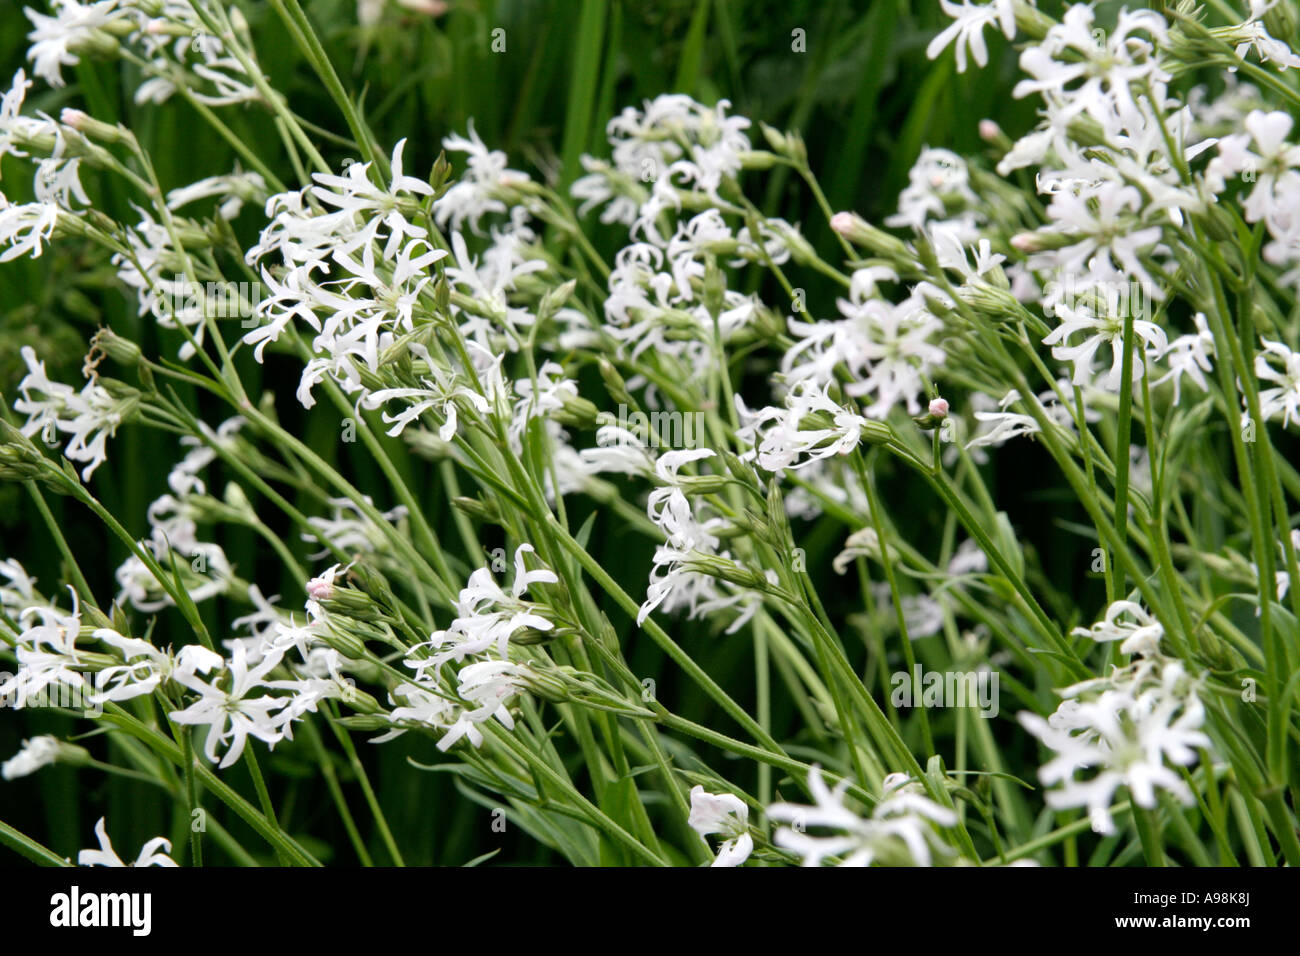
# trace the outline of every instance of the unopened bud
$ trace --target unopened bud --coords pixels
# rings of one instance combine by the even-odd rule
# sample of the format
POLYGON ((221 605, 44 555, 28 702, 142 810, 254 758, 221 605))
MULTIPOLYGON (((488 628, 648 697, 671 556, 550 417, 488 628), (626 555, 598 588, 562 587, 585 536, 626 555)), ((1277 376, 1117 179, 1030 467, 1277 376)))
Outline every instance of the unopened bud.
POLYGON ((1061 248, 1077 243, 1077 238, 1061 233, 1039 230, 1040 231, 1018 233, 1010 238, 1010 245, 1018 251, 1026 253, 1033 253, 1061 248))
POLYGON ((722 313, 726 288, 726 279, 713 256, 708 256, 704 280, 703 301, 708 313, 716 319, 722 313))
POLYGON ((118 364, 130 368, 134 367, 141 361, 142 353, 138 345, 105 327, 98 330, 91 340, 91 354, 99 352, 118 364))
POLYGON ((561 407, 552 413, 552 417, 562 425, 586 429, 595 428, 600 411, 594 403, 580 396, 566 394, 561 397, 561 407))
POLYGON ((920 429, 927 430, 935 428, 947 418, 949 413, 949 404, 945 399, 935 398, 930 401, 926 414, 913 419, 920 429))
POLYGON ((544 295, 538 308, 537 321, 544 322, 554 316, 558 311, 564 307, 576 288, 577 283, 576 279, 572 279, 550 290, 544 295))
POLYGON ((766 124, 759 124, 763 134, 769 145, 776 154, 791 160, 800 166, 807 162, 806 148, 799 134, 795 131, 781 131, 766 124))
POLYGON ((340 716, 335 722, 349 729, 363 731, 392 730, 394 726, 387 716, 381 714, 367 715, 340 716))
POLYGON ((893 262, 901 261, 910 263, 914 258, 909 252, 903 241, 870 224, 860 216, 852 212, 835 213, 831 220, 832 229, 849 242, 869 250, 893 262))
POLYGON ((493 503, 480 498, 460 496, 452 499, 451 503, 455 508, 468 516, 486 521, 493 524, 498 524, 502 521, 499 509, 493 503))
POLYGON ((357 634, 348 633, 333 627, 324 627, 318 629, 318 634, 325 644, 345 657, 352 660, 365 658, 367 654, 365 644, 357 634))
POLYGON ((121 126, 98 120, 81 110, 73 108, 64 108, 59 116, 62 124, 79 132, 89 139, 106 144, 116 144, 126 141, 128 134, 121 126))
POLYGON ((780 161, 780 157, 773 153, 766 151, 747 151, 739 154, 739 160, 742 168, 748 170, 766 170, 775 167, 780 161))
POLYGON ((860 433, 861 440, 869 444, 883 444, 892 442, 895 438, 892 428, 884 422, 869 420, 861 426, 860 433))
POLYGON ((715 494, 721 492, 730 480, 727 476, 717 475, 704 475, 700 476, 679 476, 675 483, 688 495, 696 495, 715 494))
POLYGON ((340 699, 345 705, 358 714, 367 715, 381 714, 382 709, 378 701, 369 693, 356 687, 350 683, 347 689, 341 694, 340 699))

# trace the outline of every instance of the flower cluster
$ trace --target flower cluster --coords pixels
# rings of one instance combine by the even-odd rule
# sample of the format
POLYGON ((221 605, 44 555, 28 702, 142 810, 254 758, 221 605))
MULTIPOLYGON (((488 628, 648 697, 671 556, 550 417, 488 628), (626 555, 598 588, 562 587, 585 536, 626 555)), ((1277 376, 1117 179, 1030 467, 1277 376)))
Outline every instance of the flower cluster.
POLYGON ((475 570, 456 602, 456 617, 446 629, 433 633, 428 641, 411 648, 404 663, 415 672, 413 681, 395 686, 390 695, 407 703, 394 709, 388 717, 397 727, 376 740, 387 740, 404 732, 407 727, 421 725, 436 728, 441 735, 437 746, 445 752, 464 736, 477 748, 484 740, 479 725, 494 718, 510 730, 515 724, 506 703, 536 680, 528 665, 510 660, 511 643, 530 633, 548 633, 555 625, 545 614, 546 608, 523 599, 532 585, 558 582, 555 572, 545 568, 528 570, 523 555, 535 552, 531 545, 521 544, 514 554, 514 574, 509 594, 497 584, 489 567, 475 570), (454 693, 443 668, 454 661, 454 693))
POLYGON ((1164 790, 1188 806, 1195 801, 1191 790, 1175 768, 1193 766, 1198 760, 1198 751, 1211 748, 1210 738, 1204 733, 1205 709, 1198 695, 1204 678, 1191 675, 1180 660, 1164 657, 1159 646, 1164 629, 1142 606, 1128 600, 1112 603, 1102 621, 1079 632, 1100 642, 1121 641, 1120 652, 1137 658, 1108 677, 1078 683, 1060 691, 1064 702, 1047 718, 1028 712, 1020 713, 1020 723, 1055 754, 1040 770, 1040 779, 1047 786, 1063 785, 1047 793, 1048 805, 1057 808, 1084 807, 1096 832, 1114 833, 1113 807, 1117 790, 1124 786, 1139 807, 1150 809, 1157 806, 1157 790, 1164 790))

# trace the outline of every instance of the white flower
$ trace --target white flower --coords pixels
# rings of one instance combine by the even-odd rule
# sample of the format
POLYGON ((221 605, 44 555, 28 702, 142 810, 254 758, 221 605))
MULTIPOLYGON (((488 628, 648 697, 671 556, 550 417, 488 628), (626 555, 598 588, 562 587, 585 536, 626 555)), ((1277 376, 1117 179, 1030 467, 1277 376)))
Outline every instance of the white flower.
MULTIPOLYGON (((358 24, 364 27, 371 27, 376 25, 381 19, 389 0, 358 0, 358 24)), ((440 16, 448 10, 448 4, 443 0, 396 0, 397 5, 405 9, 431 16, 440 16)))
POLYGON ((1281 416, 1285 428, 1295 421, 1300 421, 1300 354, 1294 352, 1281 342, 1263 340, 1263 350, 1256 355, 1254 364, 1256 376, 1262 381, 1274 383, 1273 387, 1261 389, 1259 396, 1262 416, 1268 421, 1281 416), (1279 369, 1274 363, 1280 363, 1279 369))
POLYGON ((1253 189, 1242 204, 1248 222, 1268 221, 1271 227, 1285 232, 1295 217, 1294 210, 1281 200, 1281 186, 1297 177, 1293 170, 1300 165, 1300 147, 1286 141, 1294 122, 1289 114, 1279 111, 1266 113, 1253 109, 1243 122, 1247 133, 1222 137, 1217 143, 1219 154, 1210 164, 1206 173, 1212 189, 1228 177, 1244 172, 1252 173, 1253 189), (1253 142, 1254 152, 1246 146, 1253 142))
MULTIPOLYGON (((1092 385, 1094 377, 1094 361, 1097 351, 1104 345, 1109 346, 1112 354, 1111 368, 1096 381, 1099 386, 1111 392, 1120 390, 1123 372, 1124 350, 1124 317, 1104 312, 1100 315, 1083 305, 1076 309, 1062 303, 1055 306, 1055 310, 1062 318, 1061 324, 1043 339, 1043 344, 1052 346, 1052 356, 1062 362, 1069 361, 1074 365, 1073 385, 1092 385), (1083 338, 1069 345, 1070 339, 1083 332, 1083 338)), ((1134 381, 1140 379, 1147 353, 1159 356, 1167 347, 1167 337, 1163 329, 1151 321, 1132 318, 1133 347, 1131 373, 1134 381)))
POLYGON ((1206 715, 1196 691, 1200 681, 1189 680, 1180 661, 1165 661, 1156 672, 1139 670, 1134 678, 1110 681, 1102 692, 1081 700, 1099 682, 1089 681, 1061 692, 1067 698, 1049 719, 1023 711, 1019 716, 1020 724, 1056 753, 1040 770, 1039 777, 1046 786, 1063 785, 1046 793, 1046 803, 1054 809, 1081 807, 1088 809, 1094 830, 1105 835, 1115 832, 1111 809, 1117 789, 1127 787, 1136 805, 1150 809, 1157 805, 1156 789, 1162 789, 1190 807, 1195 798, 1179 773, 1168 765, 1190 767, 1197 761, 1197 748, 1210 748, 1211 740, 1200 730, 1206 715), (1079 771, 1092 771, 1091 776, 1077 777, 1079 771))
POLYGON ((55 763, 58 757, 60 746, 58 739, 50 735, 44 735, 24 740, 18 753, 0 766, 0 777, 8 781, 32 774, 42 767, 55 763))
POLYGON ((1250 0, 1251 15, 1245 22, 1226 29, 1228 39, 1236 41, 1235 55, 1242 59, 1252 47, 1261 62, 1272 62, 1277 63, 1280 70, 1300 66, 1300 58, 1285 40, 1277 39, 1271 36, 1261 18, 1273 3, 1264 3, 1257 0, 1250 0))
POLYGON ((27 58, 34 63, 34 73, 55 88, 66 85, 60 69, 66 66, 74 66, 80 62, 78 52, 94 42, 100 31, 121 19, 118 10, 119 0, 100 0, 85 4, 79 0, 52 0, 54 16, 43 14, 26 7, 23 11, 35 28, 27 35, 30 42, 27 58))
MULTIPOLYGON (((176 479, 175 486, 191 489, 179 497, 165 493, 150 504, 147 513, 151 528, 151 536, 139 543, 149 549, 162 567, 168 567, 174 559, 192 601, 200 602, 225 592, 233 581, 233 571, 223 549, 217 544, 199 540, 196 520, 201 514, 194 501, 197 476, 188 469, 202 469, 206 456, 200 455, 192 459, 189 454, 168 477, 176 479), (202 572, 195 570, 195 560, 201 560, 202 572)), ((125 598, 137 609, 148 612, 157 611, 174 603, 143 559, 132 554, 117 568, 116 577, 120 587, 119 600, 125 598)))
POLYGON ((791 850, 801 857, 804 866, 819 866, 828 859, 839 859, 840 866, 869 866, 873 863, 930 866, 936 853, 950 856, 954 851, 943 842, 936 828, 955 825, 958 819, 955 812, 924 797, 915 784, 908 784, 902 775, 890 775, 885 782, 884 793, 869 817, 863 818, 843 804, 843 796, 849 781, 843 780, 832 790, 827 788, 819 766, 809 771, 808 783, 815 802, 814 806, 780 803, 768 807, 768 815, 772 820, 793 823, 791 828, 779 828, 774 836, 777 845, 791 850), (816 828, 832 831, 820 837, 806 831, 816 828))
MULTIPOLYGON (((989 411, 976 411, 973 416, 982 426, 976 435, 966 445, 967 450, 989 446, 999 446, 1016 437, 1036 434, 1041 430, 1036 420, 1028 415, 1003 410, 995 412, 989 411)), ((1019 398, 1014 389, 1011 394, 1019 398)))
POLYGON ((481 745, 482 737, 475 725, 494 717, 508 729, 514 729, 514 722, 505 704, 525 687, 529 672, 526 666, 503 660, 486 660, 472 663, 462 668, 457 675, 459 697, 475 707, 460 712, 456 720, 437 744, 439 750, 446 752, 463 736, 468 736, 475 747, 481 745))
POLYGON ((440 228, 445 228, 449 222, 454 231, 459 232, 467 220, 475 233, 479 233, 479 222, 484 215, 491 213, 504 213, 507 207, 502 200, 503 189, 529 182, 527 174, 508 168, 506 155, 502 151, 489 150, 478 135, 471 120, 468 125, 468 138, 453 134, 444 138, 442 146, 448 151, 465 153, 467 157, 467 170, 462 179, 450 187, 434 204, 434 216, 440 228))
POLYGON ((35 259, 41 255, 43 244, 48 242, 62 213, 56 203, 48 202, 37 202, 13 205, 4 196, 0 194, 0 245, 9 246, 0 256, 0 263, 28 255, 35 259))
POLYGON ((75 589, 68 587, 73 606, 71 613, 67 613, 51 605, 34 605, 23 610, 17 619, 22 628, 14 654, 19 665, 18 673, 0 683, 0 699, 11 699, 14 707, 20 709, 48 688, 56 688, 62 685, 73 688, 82 688, 87 685, 80 671, 83 662, 76 646, 81 624, 79 604, 75 589))
POLYGON ((925 51, 928 59, 934 59, 951 43, 955 43, 957 71, 964 72, 966 68, 966 51, 968 46, 973 59, 981 68, 988 62, 988 52, 983 37, 983 31, 986 26, 997 24, 1009 41, 1014 38, 1016 29, 1013 0, 996 0, 986 5, 975 4, 967 0, 963 0, 960 6, 950 0, 940 0, 940 5, 944 13, 955 21, 933 38, 925 51))
MULTIPOLYGON (((318 535, 302 533, 303 541, 327 540, 343 551, 350 554, 374 552, 387 546, 387 539, 381 529, 365 514, 360 505, 350 498, 328 498, 331 513, 329 517, 309 517, 307 523, 318 531, 318 535)), ((396 524, 407 517, 408 512, 405 506, 399 505, 379 515, 384 521, 396 524)), ((310 556, 314 559, 318 559, 331 552, 323 548, 319 553, 310 556)), ((363 496, 367 503, 372 503, 369 496, 363 496)))
POLYGON ((1187 376, 1204 392, 1209 388, 1205 375, 1214 369, 1211 360, 1215 355, 1215 344, 1204 313, 1198 312, 1193 316, 1197 331, 1179 336, 1171 341, 1156 357, 1168 366, 1168 371, 1150 384, 1154 387, 1172 379, 1174 387, 1173 405, 1178 405, 1180 401, 1180 392, 1182 377, 1187 376))
POLYGON ((19 384, 22 397, 14 402, 14 410, 29 417, 21 430, 29 437, 41 432, 47 442, 52 442, 60 431, 71 436, 63 452, 70 460, 87 463, 81 475, 86 481, 106 458, 107 439, 111 437, 134 405, 134 399, 118 400, 95 381, 90 381, 78 392, 66 385, 49 379, 43 362, 37 359, 34 349, 25 345, 20 352, 29 372, 19 384))
POLYGON ((690 791, 691 805, 688 823, 699 835, 721 834, 725 837, 711 866, 718 867, 733 867, 741 865, 753 851, 753 840, 748 831, 748 806, 739 798, 732 794, 710 794, 700 785, 696 785, 690 791))
POLYGON ((275 714, 288 703, 286 698, 266 695, 252 696, 256 691, 283 685, 264 679, 280 662, 283 653, 271 651, 254 667, 249 667, 244 646, 237 643, 223 675, 229 678, 225 688, 201 679, 194 674, 173 673, 177 682, 200 695, 199 699, 184 709, 170 713, 171 719, 182 724, 209 727, 203 751, 210 762, 217 762, 217 749, 226 744, 226 751, 218 766, 221 770, 230 767, 241 755, 250 735, 272 746, 284 736, 278 728, 283 719, 275 714))
MULTIPOLYGON (((903 613, 903 622, 910 640, 918 640, 939 633, 942 629, 945 619, 944 607, 939 601, 927 594, 901 595, 900 607, 903 613)), ((892 604, 892 593, 888 583, 880 582, 872 586, 875 600, 879 606, 889 611, 891 621, 895 620, 892 604)))
POLYGON ((94 827, 99 844, 99 849, 82 849, 78 855, 78 864, 82 866, 131 867, 148 867, 152 866, 173 867, 178 865, 167 855, 171 850, 171 842, 164 837, 157 837, 144 844, 136 860, 130 864, 124 863, 114 850, 105 828, 105 820, 102 816, 94 827))
POLYGON ((111 260, 121 281, 136 291, 138 312, 141 317, 152 316, 163 329, 187 328, 194 342, 187 337, 179 349, 179 358, 188 359, 202 346, 206 334, 205 311, 201 287, 168 268, 176 261, 177 253, 172 244, 171 234, 146 211, 137 209, 141 216, 138 224, 126 230, 126 241, 131 254, 116 253, 111 260))
POLYGON ((974 539, 966 539, 956 550, 949 562, 947 569, 948 574, 954 577, 971 574, 982 574, 988 571, 988 556, 974 539))
POLYGON ((481 655, 494 648, 501 659, 506 659, 509 639, 521 629, 547 631, 553 627, 552 622, 538 612, 544 609, 522 599, 532 584, 558 582, 557 574, 546 568, 527 570, 523 555, 535 552, 531 544, 521 544, 516 550, 514 558, 515 571, 510 593, 506 592, 497 584, 489 567, 480 568, 472 573, 465 588, 460 591, 456 604, 457 616, 446 629, 432 634, 430 640, 413 648, 413 652, 434 651, 431 657, 408 655, 405 663, 421 676, 429 669, 437 670, 446 661, 481 655))
POLYGON ((859 557, 868 557, 874 560, 881 560, 882 554, 878 532, 873 527, 865 527, 852 533, 846 538, 844 549, 832 560, 832 567, 836 574, 845 574, 849 564, 859 557))
POLYGON ((7 584, 0 584, 0 608, 12 614, 17 614, 27 607, 40 603, 35 588, 35 579, 28 574, 22 564, 13 559, 0 560, 0 577, 7 581, 7 584))
MULTIPOLYGON (((428 375, 421 376, 420 387, 401 387, 375 390, 366 394, 360 401, 362 407, 372 409, 382 407, 393 401, 405 402, 405 407, 393 416, 386 411, 382 413, 383 420, 393 426, 386 433, 391 436, 400 435, 412 422, 418 422, 426 411, 436 411, 444 419, 438 430, 439 439, 449 443, 457 434, 459 423, 457 400, 482 416, 492 411, 488 399, 473 387, 467 374, 443 366, 435 361, 424 347, 412 342, 409 347, 414 355, 422 359, 428 370, 428 375)), ((476 352, 471 343, 471 355, 476 352)))
POLYGON ((1168 27, 1162 15, 1152 10, 1120 11, 1113 31, 1094 30, 1094 12, 1090 4, 1070 4, 1060 22, 1052 26, 1040 44, 1028 46, 1021 55, 1020 66, 1032 78, 1019 81, 1012 94, 1018 98, 1034 93, 1042 94, 1052 109, 1057 123, 1064 123, 1084 112, 1109 131, 1117 130, 1120 124, 1140 124, 1140 113, 1133 91, 1148 83, 1161 91, 1171 77, 1157 63, 1156 48, 1165 42, 1168 27))
POLYGON ((1159 652, 1159 642, 1164 633, 1163 626, 1140 605, 1129 600, 1119 600, 1108 606, 1104 619, 1087 628, 1075 628, 1072 634, 1091 638, 1099 642, 1121 641, 1120 652, 1127 655, 1153 656, 1159 652))
MULTIPOLYGON (((381 743, 396 738, 407 731, 401 724, 408 723, 449 731, 455 726, 463 712, 449 693, 418 684, 407 682, 398 685, 388 693, 391 702, 405 701, 404 705, 395 707, 389 715, 389 720, 395 725, 392 730, 372 739, 370 743, 381 743)), ((482 733, 470 723, 457 729, 476 747, 482 743, 482 733)))
POLYGON ((665 542, 655 550, 646 597, 638 612, 637 621, 639 627, 655 609, 662 606, 665 613, 687 608, 690 619, 738 606, 742 609, 725 631, 733 634, 757 612, 757 594, 729 582, 725 586, 708 571, 728 566, 737 572, 743 571, 727 551, 719 550, 720 540, 717 533, 724 522, 719 518, 697 514, 684 490, 691 479, 677 473, 684 464, 717 455, 712 449, 694 449, 664 453, 655 466, 656 477, 664 485, 651 492, 647 505, 647 516, 665 533, 665 542))
MULTIPOLYGON (((371 163, 351 163, 341 175, 322 173, 313 174, 314 185, 309 188, 310 194, 326 205, 334 207, 347 214, 361 217, 369 223, 381 223, 389 229, 383 257, 391 260, 406 239, 425 239, 428 232, 422 227, 412 225, 403 213, 414 206, 411 197, 432 195, 433 190, 427 181, 404 174, 403 155, 406 139, 397 141, 391 154, 389 182, 387 186, 377 186, 370 177, 371 163)), ((440 250, 439 258, 446 253, 440 250)))
MULTIPOLYGON (((965 160, 951 150, 927 147, 923 149, 909 171, 909 185, 898 195, 898 212, 884 219, 886 226, 910 228, 919 233, 931 225, 942 225, 963 243, 977 239, 976 224, 979 215, 975 210, 978 198, 969 185, 969 169, 965 160), (948 209, 951 204, 965 211, 953 215, 948 209)), ((873 295, 872 289, 866 289, 864 298, 873 295)))
POLYGON ((256 172, 246 172, 236 169, 235 173, 205 178, 167 193, 167 207, 173 211, 204 198, 217 198, 221 200, 216 208, 221 219, 232 220, 238 217, 245 203, 251 200, 262 202, 266 199, 267 187, 264 178, 256 172))
POLYGON ((829 396, 830 384, 819 387, 810 380, 797 382, 787 397, 785 409, 766 407, 751 414, 737 394, 736 401, 742 424, 736 436, 752 447, 741 455, 742 460, 757 460, 760 467, 780 476, 786 468, 799 469, 819 460, 851 452, 861 441, 862 429, 868 425, 867 419, 841 406, 829 396), (809 424, 805 420, 818 414, 809 424))
MULTIPOLYGON (((781 362, 786 378, 793 386, 806 380, 827 389, 836 380, 835 368, 841 364, 849 371, 851 380, 843 389, 848 395, 873 399, 863 413, 869 418, 882 419, 900 402, 912 416, 918 414, 925 380, 944 359, 945 351, 932 341, 943 330, 942 322, 928 311, 923 298, 917 291, 897 305, 876 296, 875 282, 893 274, 871 269, 855 272, 848 299, 837 299, 837 306, 844 318, 838 321, 788 322, 791 333, 802 340, 787 350, 781 362)), ((825 406, 804 392, 803 399, 825 406)))
POLYGON ((95 682, 98 692, 89 699, 94 703, 119 702, 151 694, 160 684, 176 675, 206 674, 222 666, 224 662, 220 655, 200 645, 185 645, 176 654, 160 650, 147 641, 126 637, 111 629, 98 627, 93 633, 94 637, 116 649, 125 663, 105 668, 97 673, 95 682))
POLYGON ((255 357, 261 362, 266 345, 277 340, 294 318, 302 320, 316 333, 311 343, 313 355, 300 376, 298 399, 307 408, 314 406, 313 388, 328 376, 349 394, 364 391, 362 372, 378 373, 381 354, 414 327, 416 305, 434 276, 429 267, 448 255, 445 250, 432 248, 426 228, 411 221, 423 214, 432 188, 424 181, 403 172, 404 139, 393 149, 391 177, 386 185, 375 184, 369 164, 351 164, 341 175, 314 173, 312 187, 274 196, 266 202, 266 215, 274 217, 245 257, 250 265, 278 254, 283 271, 264 263, 261 272, 270 293, 257 304, 257 315, 267 321, 243 335, 244 343, 255 346, 255 357))

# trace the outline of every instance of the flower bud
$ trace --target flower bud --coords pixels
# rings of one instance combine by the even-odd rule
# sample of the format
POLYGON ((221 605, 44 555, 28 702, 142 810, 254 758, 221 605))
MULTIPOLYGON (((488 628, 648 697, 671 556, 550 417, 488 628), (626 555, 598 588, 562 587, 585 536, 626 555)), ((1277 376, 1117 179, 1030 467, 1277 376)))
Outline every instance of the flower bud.
POLYGON ((26 481, 35 480, 42 482, 47 488, 60 494, 69 494, 74 489, 67 483, 78 484, 75 472, 55 466, 30 439, 17 428, 0 418, 0 480, 26 481))
POLYGON ((382 714, 345 716, 337 718, 336 723, 350 729, 364 731, 393 730, 393 724, 388 717, 382 714))
POLYGON ((1077 238, 1060 233, 1044 230, 1016 233, 1009 241, 1011 246, 1018 251, 1025 253, 1033 253, 1063 248, 1078 242, 1077 238))
POLYGON ((949 415, 949 405, 947 401, 941 398, 936 398, 930 401, 926 415, 915 417, 913 421, 923 430, 929 430, 939 426, 949 415))
POLYGON ((727 476, 717 475, 683 476, 678 477, 675 483, 680 488, 688 495, 702 495, 719 493, 724 489, 730 480, 727 476))
POLYGON ((313 597, 321 606, 327 612, 357 621, 367 621, 376 622, 384 619, 383 611, 366 593, 355 588, 327 585, 316 589, 327 594, 323 597, 313 597))
POLYGON ((767 578, 761 572, 747 568, 733 561, 710 555, 705 555, 701 552, 694 552, 691 557, 682 562, 682 567, 687 571, 702 574, 732 583, 744 588, 765 590, 770 586, 767 578))
POLYGON ((501 523, 502 518, 499 510, 493 503, 480 498, 461 496, 452 499, 451 504, 465 515, 495 524, 501 523))
POLYGON ((319 628, 319 635, 326 645, 350 660, 364 659, 367 655, 365 643, 358 635, 346 632, 338 628, 332 626, 319 628))
POLYGON ((861 427, 860 434, 861 440, 869 444, 884 444, 893 441, 896 437, 891 427, 884 422, 869 420, 861 427))
POLYGON ((749 482, 753 480, 753 469, 733 453, 723 448, 719 453, 728 471, 733 477, 742 482, 749 482))
POLYGON ((780 162, 780 157, 768 151, 747 151, 739 154, 739 160, 743 169, 750 170, 765 170, 773 168, 780 162))
POLYGON ((798 133, 793 131, 784 132, 761 122, 760 127, 766 141, 773 151, 780 156, 787 158, 802 166, 807 160, 806 149, 801 138, 798 133))
POLYGON ((838 212, 831 218, 831 227, 835 232, 851 243, 866 249, 892 262, 902 262, 910 265, 914 262, 914 258, 903 241, 870 224, 860 216, 852 212, 838 212))
POLYGON ((142 358, 142 351, 136 343, 117 334, 107 327, 103 327, 98 330, 91 340, 91 355, 98 351, 118 364, 130 368, 136 367, 142 358))
POLYGON ((1011 148, 1012 143, 1000 126, 995 121, 986 118, 980 121, 978 128, 978 132, 981 139, 990 144, 996 146, 1005 151, 1011 148))
POLYGON ((564 307, 576 288, 577 280, 572 279, 547 291, 543 297, 537 311, 537 322, 544 322, 548 320, 564 307))
POLYGON ((357 687, 349 677, 348 682, 339 699, 346 706, 358 714, 367 715, 373 715, 382 713, 382 707, 373 695, 357 687))
POLYGON ((726 279, 715 258, 710 255, 707 260, 703 292, 703 302, 709 314, 716 319, 722 313, 726 288, 726 279))
POLYGON ((569 394, 565 394, 560 397, 561 408, 552 413, 552 417, 560 424, 578 428, 589 429, 596 427, 597 423, 597 417, 600 411, 594 403, 582 397, 569 394))
POLYGON ((631 409, 636 407, 636 403, 628 391, 625 380, 614 365, 606 358, 602 356, 598 363, 598 368, 607 391, 612 399, 616 402, 627 406, 631 409))
POLYGON ((1235 216, 1220 204, 1215 203, 1208 206, 1204 215, 1197 217, 1205 230, 1207 237, 1217 242, 1228 242, 1236 239, 1236 232, 1234 222, 1235 216))
POLYGON ((81 110, 73 108, 66 108, 61 111, 60 120, 62 124, 75 130, 91 140, 106 144, 117 144, 127 141, 128 134, 120 125, 107 123, 96 119, 81 110))

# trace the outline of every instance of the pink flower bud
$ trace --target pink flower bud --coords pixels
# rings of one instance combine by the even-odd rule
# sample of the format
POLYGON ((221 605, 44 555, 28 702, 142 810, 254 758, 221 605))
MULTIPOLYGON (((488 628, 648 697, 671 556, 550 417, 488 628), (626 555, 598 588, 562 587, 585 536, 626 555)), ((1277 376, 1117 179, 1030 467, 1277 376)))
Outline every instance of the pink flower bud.
POLYGON ((333 593, 333 587, 332 574, 329 579, 322 577, 314 578, 308 581, 306 586, 306 590, 310 598, 316 601, 322 601, 330 599, 333 593))

